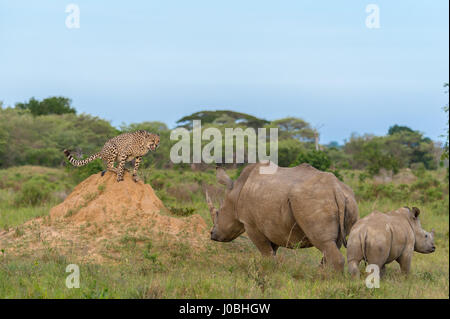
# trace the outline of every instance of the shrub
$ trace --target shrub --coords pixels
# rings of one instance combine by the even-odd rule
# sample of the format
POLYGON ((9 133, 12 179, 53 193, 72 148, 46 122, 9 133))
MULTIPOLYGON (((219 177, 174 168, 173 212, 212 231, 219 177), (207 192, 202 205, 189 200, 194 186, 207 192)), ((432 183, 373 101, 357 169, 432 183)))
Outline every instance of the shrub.
POLYGON ((436 201, 440 201, 444 199, 444 185, 430 175, 426 175, 410 185, 402 184, 397 185, 393 183, 379 184, 368 182, 360 182, 358 186, 356 187, 355 192, 356 197, 360 200, 374 200, 378 198, 388 198, 394 201, 401 201, 405 202, 414 201, 418 201, 424 203, 431 203, 436 201))
POLYGON ((32 178, 23 184, 21 190, 17 193, 14 201, 16 206, 27 205, 35 206, 43 203, 49 200, 51 192, 51 188, 47 182, 43 179, 39 178, 32 178))
POLYGON ((237 170, 236 169, 234 177, 233 179, 235 180, 239 178, 243 170, 246 166, 245 164, 240 164, 242 165, 238 165, 237 170))
POLYGON ((426 172, 426 169, 424 164, 422 163, 413 163, 412 165, 411 163, 411 168, 414 175, 420 178, 424 177, 426 172))
POLYGON ((366 183, 362 183, 357 186, 355 193, 356 197, 360 200, 374 200, 378 198, 388 198, 394 201, 406 201, 409 197, 410 191, 408 185, 403 184, 398 186, 392 183, 384 184, 366 183))
POLYGON ((97 159, 93 161, 84 166, 79 167, 75 167, 67 161, 66 162, 66 169, 73 181, 77 184, 94 174, 101 172, 103 170, 103 166, 101 160, 97 159))
POLYGON ((305 151, 305 147, 300 141, 292 139, 287 139, 279 141, 278 150, 278 165, 282 167, 288 167, 294 163, 295 163, 298 157, 301 152, 305 151))
POLYGON ((369 179, 369 175, 366 172, 362 172, 360 173, 358 178, 361 183, 363 183, 368 177, 369 179))
POLYGON ((324 151, 320 151, 313 150, 308 152, 303 152, 299 154, 296 160, 291 166, 296 166, 303 163, 307 163, 316 168, 322 171, 328 171, 331 165, 331 162, 329 158, 324 151))
POLYGON ((372 156, 369 164, 366 168, 366 170, 370 176, 374 176, 378 174, 379 174, 380 170, 383 168, 387 170, 392 170, 394 174, 397 174, 400 166, 398 162, 393 156, 384 154, 377 154, 377 155, 372 156))
POLYGON ((331 165, 331 161, 326 152, 313 150, 308 152, 303 152, 299 154, 295 162, 290 165, 293 167, 303 163, 309 164, 319 170, 332 173, 342 182, 343 178, 338 169, 330 169, 331 165))
POLYGON ((439 188, 441 187, 441 183, 436 179, 429 175, 425 175, 419 179, 413 184, 411 186, 412 190, 428 190, 431 188, 439 188))
POLYGON ((195 211, 195 208, 189 207, 176 207, 170 206, 169 208, 170 212, 174 214, 175 215, 184 217, 192 215, 195 211))

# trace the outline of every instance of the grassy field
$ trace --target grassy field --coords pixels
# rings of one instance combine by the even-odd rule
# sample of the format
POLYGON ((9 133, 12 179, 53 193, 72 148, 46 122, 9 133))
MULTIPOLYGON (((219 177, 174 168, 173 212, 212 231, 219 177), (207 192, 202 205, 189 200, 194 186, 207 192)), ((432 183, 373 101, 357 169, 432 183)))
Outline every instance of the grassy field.
MULTIPOLYGON (((448 186, 446 171, 416 172, 417 180, 406 184, 400 180, 385 184, 374 184, 372 180, 360 178, 360 172, 343 171, 344 181, 354 189, 357 197, 361 216, 365 216, 373 210, 387 211, 407 205, 420 207, 422 226, 427 230, 436 229, 436 252, 428 255, 414 254, 411 274, 407 277, 400 274, 398 263, 387 265, 387 272, 378 289, 367 289, 363 280, 352 280, 347 273, 339 274, 319 267, 321 253, 315 248, 292 250, 280 248, 276 259, 262 259, 254 246, 245 235, 230 243, 209 242, 203 251, 195 251, 186 243, 171 244, 169 250, 167 243, 150 238, 135 238, 131 233, 121 240, 122 260, 116 264, 80 264, 80 289, 66 289, 66 266, 75 262, 76 256, 62 255, 51 247, 43 253, 22 256, 0 255, 0 298, 449 298, 449 231, 448 186)), ((61 169, 50 169, 39 167, 18 167, 0 171, 0 231, 16 228, 18 232, 22 223, 35 217, 47 215, 51 207, 62 200, 75 185, 68 172, 61 169)), ((177 170, 142 170, 141 175, 146 182, 151 184, 167 207, 185 214, 198 213, 210 224, 209 214, 203 195, 204 184, 215 185, 219 197, 221 189, 215 182, 214 171, 200 172, 177 170)), ((230 176, 236 176, 237 171, 230 171, 230 176)))

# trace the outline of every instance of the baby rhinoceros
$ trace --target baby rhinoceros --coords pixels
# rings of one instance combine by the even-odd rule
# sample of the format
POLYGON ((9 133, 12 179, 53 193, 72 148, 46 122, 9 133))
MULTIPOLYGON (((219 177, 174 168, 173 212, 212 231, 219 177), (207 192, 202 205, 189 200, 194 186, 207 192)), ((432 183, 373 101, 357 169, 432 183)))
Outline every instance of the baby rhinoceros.
POLYGON ((380 275, 383 275, 385 271, 385 265, 395 260, 400 264, 401 271, 406 274, 409 272, 413 251, 427 254, 435 251, 434 240, 434 229, 430 234, 422 229, 419 218, 420 210, 416 207, 411 208, 404 207, 385 214, 376 211, 358 221, 353 227, 348 238, 347 253, 347 258, 349 270, 352 276, 358 278, 360 273, 358 266, 361 260, 365 260, 369 264, 374 264, 378 266, 380 270, 380 275))

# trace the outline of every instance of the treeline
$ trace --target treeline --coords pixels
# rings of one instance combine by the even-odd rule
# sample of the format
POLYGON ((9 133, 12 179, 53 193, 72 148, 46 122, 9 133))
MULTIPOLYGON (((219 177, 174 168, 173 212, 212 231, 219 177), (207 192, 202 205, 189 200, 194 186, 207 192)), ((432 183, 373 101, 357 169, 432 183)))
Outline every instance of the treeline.
MULTIPOLYGON (((271 121, 255 117, 244 113, 224 110, 220 111, 201 111, 182 118, 178 121, 178 126, 192 130, 192 120, 202 120, 202 129, 215 126, 224 134, 225 128, 266 128, 277 127, 279 131, 278 157, 280 166, 293 166, 306 161, 319 169, 332 171, 338 174, 337 169, 364 169, 371 175, 377 174, 381 168, 395 172, 404 167, 431 169, 436 169, 441 162, 442 147, 419 132, 404 126, 393 125, 385 136, 361 135, 352 135, 344 145, 333 144, 316 146, 316 140, 318 133, 310 124, 299 118, 292 117, 271 121)), ((39 101, 33 98, 24 103, 19 103, 14 107, 2 108, 0 102, 0 168, 22 165, 38 165, 52 167, 64 166, 65 160, 61 150, 69 148, 80 157, 85 157, 100 150, 105 141, 121 133, 143 129, 160 134, 162 142, 157 152, 152 152, 145 156, 142 165, 146 167, 169 168, 175 166, 170 160, 170 149, 177 141, 170 141, 170 131, 166 124, 159 122, 149 122, 135 123, 115 128, 108 121, 86 114, 76 114, 76 110, 71 105, 71 100, 63 97, 53 97, 39 101)), ((205 145, 209 141, 201 141, 205 145)))

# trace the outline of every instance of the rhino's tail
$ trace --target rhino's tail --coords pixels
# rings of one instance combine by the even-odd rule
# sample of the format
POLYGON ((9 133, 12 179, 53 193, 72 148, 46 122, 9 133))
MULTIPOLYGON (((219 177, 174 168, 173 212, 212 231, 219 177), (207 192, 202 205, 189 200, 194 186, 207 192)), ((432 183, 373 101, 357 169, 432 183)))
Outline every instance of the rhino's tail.
POLYGON ((366 253, 366 249, 367 235, 367 230, 365 230, 364 233, 364 235, 360 233, 359 239, 360 241, 361 248, 361 252, 363 259, 367 265, 368 261, 366 253))
POLYGON ((346 233, 345 226, 345 220, 347 213, 348 200, 346 196, 344 195, 340 189, 336 189, 335 192, 336 202, 338 207, 339 229, 339 235, 343 244, 346 249, 347 247, 346 233))

